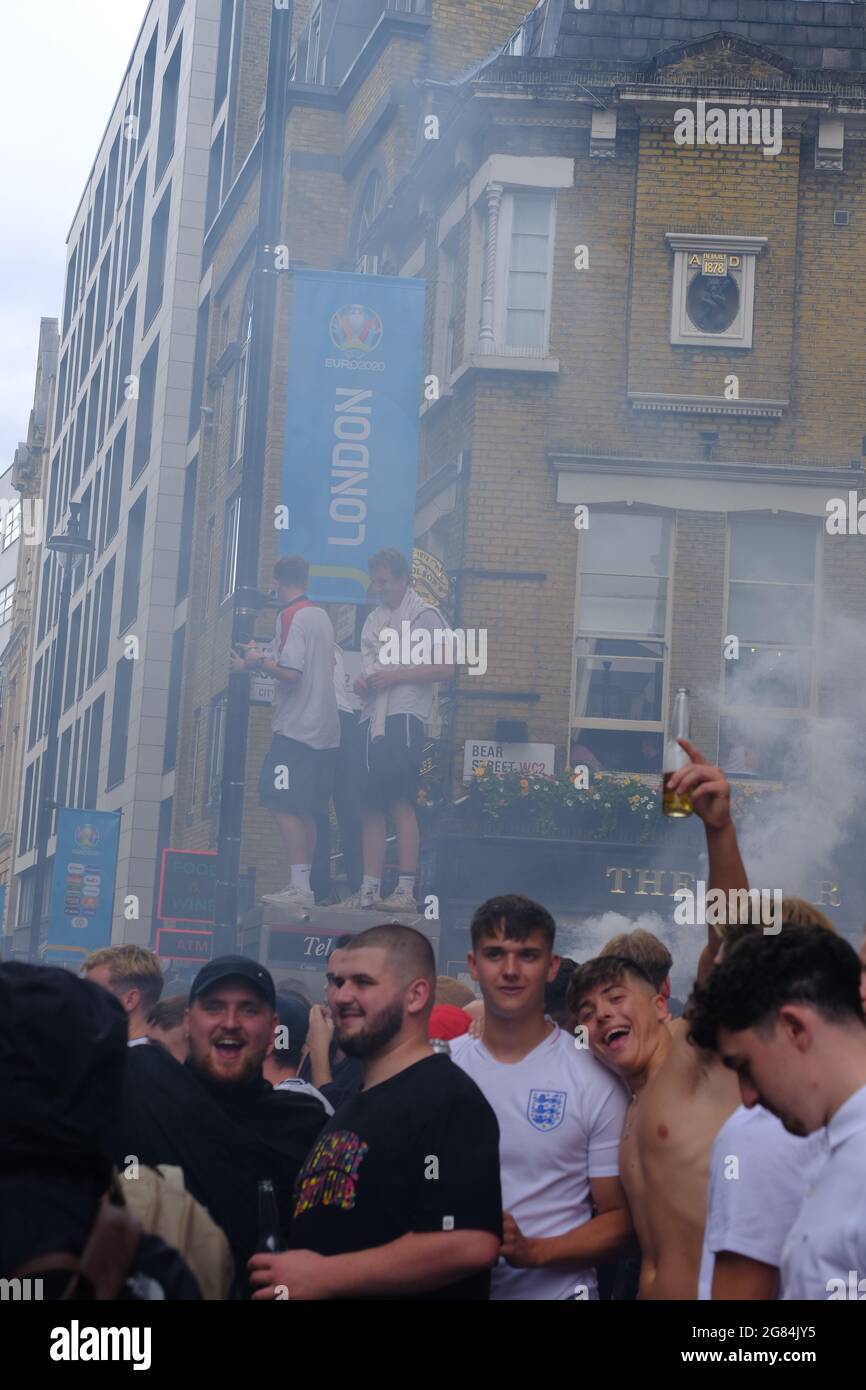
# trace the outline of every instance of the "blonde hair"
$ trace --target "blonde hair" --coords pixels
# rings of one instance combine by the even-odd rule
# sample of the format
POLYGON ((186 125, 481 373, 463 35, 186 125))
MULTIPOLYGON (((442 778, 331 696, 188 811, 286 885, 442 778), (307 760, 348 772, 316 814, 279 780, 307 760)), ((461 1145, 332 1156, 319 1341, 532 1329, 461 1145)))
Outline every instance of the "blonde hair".
POLYGON ((140 992, 142 1005, 150 1010, 159 1000, 163 989, 163 976, 158 957, 149 949, 136 945, 131 944, 104 948, 91 953, 84 962, 81 971, 85 975, 98 967, 109 966, 109 987, 114 994, 136 987, 140 992))
MULTIPOLYGON (((818 927, 837 935, 837 930, 832 922, 820 908, 800 897, 792 895, 783 895, 781 907, 781 929, 818 927)), ((759 925, 747 922, 740 923, 733 922, 725 924, 713 924, 713 930, 720 939, 729 946, 743 937, 760 931, 759 925)))
POLYGON ((668 976, 673 964, 673 958, 669 950, 659 938, 645 929, 637 928, 630 932, 615 936, 605 943, 599 954, 603 956, 615 955, 634 961, 644 970, 658 991, 668 976))
POLYGON ((436 977, 435 1003, 452 1005, 462 1007, 474 1001, 476 996, 466 985, 448 976, 441 975, 436 977))

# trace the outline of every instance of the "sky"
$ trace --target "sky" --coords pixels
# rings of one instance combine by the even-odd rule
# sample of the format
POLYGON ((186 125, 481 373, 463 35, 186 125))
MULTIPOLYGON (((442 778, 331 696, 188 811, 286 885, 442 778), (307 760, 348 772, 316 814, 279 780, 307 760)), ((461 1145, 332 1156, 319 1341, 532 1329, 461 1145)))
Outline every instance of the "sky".
POLYGON ((60 317, 67 235, 148 4, 148 0, 41 0, 37 3, 3 4, 0 52, 0 162, 4 208, 0 223, 0 475, 11 465, 17 442, 25 437, 33 397, 40 317, 60 317))

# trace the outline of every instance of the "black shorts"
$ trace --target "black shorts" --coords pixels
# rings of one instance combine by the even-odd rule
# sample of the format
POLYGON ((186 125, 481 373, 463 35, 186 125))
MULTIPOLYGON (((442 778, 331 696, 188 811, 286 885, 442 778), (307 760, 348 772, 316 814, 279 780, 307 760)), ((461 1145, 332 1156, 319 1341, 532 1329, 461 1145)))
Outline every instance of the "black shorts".
POLYGON ((270 746, 263 762, 259 780, 259 792, 260 804, 275 812, 314 816, 327 810, 333 784, 336 749, 318 750, 281 734, 273 734, 270 746))
POLYGON ((365 721, 362 727, 361 752, 362 758, 361 781, 361 804, 369 809, 385 810, 396 802, 409 802, 414 805, 416 801, 424 738, 423 722, 414 715, 400 714, 386 717, 384 738, 372 740, 370 734, 372 720, 365 721))

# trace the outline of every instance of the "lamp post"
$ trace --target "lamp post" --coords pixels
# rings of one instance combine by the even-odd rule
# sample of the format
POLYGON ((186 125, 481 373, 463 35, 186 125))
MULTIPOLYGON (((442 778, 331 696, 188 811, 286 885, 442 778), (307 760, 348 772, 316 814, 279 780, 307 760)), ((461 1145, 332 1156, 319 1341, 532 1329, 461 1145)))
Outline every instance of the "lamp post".
MULTIPOLYGON (((267 600, 257 589, 258 579, 270 382, 279 273, 275 268, 275 248, 280 239, 283 187, 284 146, 293 12, 292 0, 272 8, 261 159, 261 179, 252 308, 248 401, 243 448, 232 637, 232 646, 242 645, 252 639, 256 618, 267 600)), ((233 672, 229 677, 224 735, 214 912, 214 953, 232 953, 237 948, 238 898, 249 713, 249 676, 233 672)))
POLYGON ((48 738, 43 760, 36 828, 33 897, 30 927, 30 961, 38 963, 44 889, 45 864, 53 814, 57 804, 54 798, 62 698, 66 659, 69 606, 75 569, 80 561, 92 551, 94 542, 81 534, 81 503, 69 503, 70 516, 64 533, 52 535, 46 542, 46 548, 56 553, 61 569, 60 601, 54 662, 52 667, 48 719, 48 738))

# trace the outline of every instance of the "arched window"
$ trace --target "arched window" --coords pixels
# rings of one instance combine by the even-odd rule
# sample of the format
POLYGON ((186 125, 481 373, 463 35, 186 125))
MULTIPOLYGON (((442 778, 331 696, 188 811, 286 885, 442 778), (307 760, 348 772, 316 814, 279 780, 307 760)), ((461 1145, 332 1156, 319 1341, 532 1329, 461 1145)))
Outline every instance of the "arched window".
POLYGON ((240 353, 237 364, 236 379, 232 464, 238 463, 243 455, 249 380, 249 366, 253 311, 252 288, 250 288, 245 299, 241 322, 240 339, 240 353))
POLYGON ((379 170, 374 170, 368 176, 359 199, 355 220, 355 232, 353 248, 355 259, 355 268, 358 273, 374 274, 378 273, 379 259, 377 255, 371 254, 364 249, 367 235, 381 208, 382 178, 379 170))

